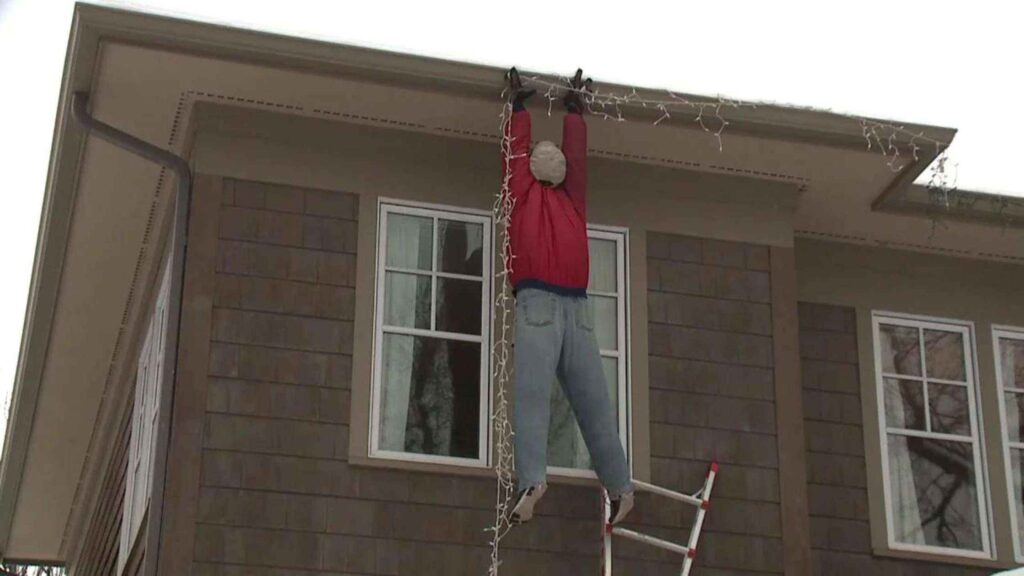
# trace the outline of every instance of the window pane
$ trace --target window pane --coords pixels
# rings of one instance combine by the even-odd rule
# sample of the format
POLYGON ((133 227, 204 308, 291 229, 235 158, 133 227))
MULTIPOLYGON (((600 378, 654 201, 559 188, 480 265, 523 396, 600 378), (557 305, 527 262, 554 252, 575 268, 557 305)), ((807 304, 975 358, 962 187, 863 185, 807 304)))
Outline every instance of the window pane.
POLYGON ((430 301, 431 277, 426 275, 387 272, 385 278, 384 309, 384 316, 383 321, 385 326, 410 327, 424 329, 430 329, 430 301))
POLYGON ((1005 396, 1006 422, 1008 440, 1011 442, 1024 442, 1024 394, 1008 392, 1005 396))
POLYGON ((966 382, 963 340, 961 333, 932 330, 924 330, 924 344, 926 352, 926 364, 928 377, 966 382))
POLYGON ((966 386, 960 386, 928 383, 928 396, 932 431, 937 432, 971 436, 969 413, 968 390, 966 386))
POLYGON ((1004 338, 999 338, 1001 365, 1001 373, 1004 387, 1017 388, 1024 389, 1024 340, 1019 340, 1004 338))
POLYGON ((1010 449, 1010 462, 1012 481, 1012 490, 1011 497, 1013 500, 1013 510, 1016 515, 1018 530, 1017 538, 1021 549, 1024 550, 1024 479, 1024 450, 1016 449, 1010 449))
MULTIPOLYGON (((582 469, 592 469, 588 448, 587 449, 573 412, 560 383, 557 381, 552 385, 551 408, 548 443, 548 465, 556 467, 582 469)), ((614 413, 617 431, 619 414, 618 403, 618 383, 617 358, 602 357, 602 365, 609 394, 609 403, 614 413)))
POLYGON ((589 243, 590 277, 589 282, 589 288, 595 291, 616 293, 617 289, 617 246, 615 241, 590 238, 589 243))
POLYGON ((439 219, 438 249, 439 257, 439 271, 478 276, 482 276, 483 252, 483 228, 481 224, 439 219))
POLYGON ((472 458, 479 454, 480 344, 392 334, 383 334, 383 350, 379 436, 379 447, 384 450, 472 458))
POLYGON ((938 546, 969 550, 982 550, 981 523, 979 515, 972 445, 966 442, 954 442, 895 435, 888 435, 888 467, 894 539, 900 543, 938 546))
POLYGON ((482 285, 481 281, 465 280, 437 277, 437 309, 436 330, 450 332, 479 335, 481 331, 481 293, 482 285))
POLYGON ((433 236, 433 222, 431 218, 394 213, 389 213, 387 217, 387 244, 386 265, 394 267, 423 270, 432 270, 433 236))
POLYGON ((918 328, 881 324, 880 329, 880 349, 883 372, 907 375, 921 376, 919 336, 918 328))
POLYGON ((923 383, 919 381, 884 378, 886 424, 890 427, 904 429, 924 430, 925 426, 923 390, 923 383))
POLYGON ((594 324, 598 345, 601 350, 616 350, 618 346, 618 319, 617 298, 594 296, 588 296, 594 315, 594 324))

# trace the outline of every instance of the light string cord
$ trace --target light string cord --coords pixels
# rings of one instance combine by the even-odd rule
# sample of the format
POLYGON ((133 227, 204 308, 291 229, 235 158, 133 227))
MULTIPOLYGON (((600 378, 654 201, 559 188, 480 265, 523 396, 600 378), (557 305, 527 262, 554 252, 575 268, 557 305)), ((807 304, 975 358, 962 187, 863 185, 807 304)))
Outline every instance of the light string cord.
MULTIPOLYGON (((579 93, 589 113, 602 119, 621 122, 628 120, 623 113, 623 107, 635 106, 656 111, 661 114, 651 123, 656 126, 674 115, 687 117, 705 133, 714 138, 719 151, 724 150, 723 133, 730 122, 723 114, 723 109, 756 109, 760 106, 776 106, 778 104, 721 97, 701 100, 688 98, 666 89, 667 98, 651 98, 641 95, 634 86, 624 94, 596 89, 590 91, 574 88, 568 77, 560 76, 550 79, 537 75, 523 77, 524 83, 543 89, 543 96, 548 102, 548 115, 552 110, 552 104, 567 91, 574 91, 579 93)), ((909 148, 912 157, 916 162, 925 146, 934 147, 937 159, 930 168, 929 188, 942 190, 946 196, 956 189, 955 174, 946 168, 947 161, 946 152, 950 142, 927 136, 924 131, 908 129, 904 126, 856 115, 807 107, 790 107, 801 108, 853 120, 860 124, 867 151, 876 150, 883 155, 889 168, 894 172, 899 172, 907 165, 901 148, 909 148)))
MULTIPOLYGON (((507 88, 500 93, 503 103, 500 115, 501 149, 505 169, 500 190, 496 196, 492 211, 499 232, 503 266, 494 276, 500 287, 496 292, 493 319, 498 332, 492 348, 492 375, 494 386, 492 425, 496 452, 495 472, 497 479, 494 525, 486 530, 491 533, 491 561, 488 576, 497 576, 501 562, 499 555, 501 541, 511 528, 510 507, 514 493, 514 432, 509 417, 509 383, 511 379, 509 341, 511 336, 513 299, 508 282, 514 256, 511 250, 509 232, 514 204, 509 188, 512 147, 511 124, 512 109, 507 88)), ((659 99, 642 97, 635 88, 624 94, 594 89, 589 91, 573 87, 568 77, 558 76, 554 81, 535 75, 523 77, 523 82, 543 90, 550 117, 554 102, 564 97, 566 90, 579 93, 588 113, 604 120, 620 122, 627 121, 622 111, 625 106, 638 106, 661 113, 651 124, 658 125, 675 116, 689 117, 704 133, 713 137, 720 152, 724 150, 723 133, 730 123, 723 114, 723 109, 754 109, 778 104, 718 97, 710 100, 694 100, 666 90, 667 98, 659 99)), ((936 158, 931 165, 927 187, 932 202, 948 209, 963 203, 956 198, 957 164, 949 162, 947 152, 950 142, 937 139, 904 126, 856 115, 805 107, 792 107, 805 109, 850 119, 860 124, 867 151, 879 151, 893 172, 900 171, 909 164, 900 149, 909 148, 913 161, 918 161, 925 146, 934 147, 936 158)), ((933 219, 933 234, 938 221, 933 219)), ((1009 203, 1003 200, 1004 209, 1009 203)))
POLYGON ((512 310, 514 306, 508 278, 511 273, 513 256, 511 249, 509 230, 514 206, 514 199, 510 192, 512 149, 511 120, 511 105, 504 90, 501 95, 504 102, 500 115, 501 147, 504 170, 501 187, 495 199, 492 211, 497 226, 500 239, 502 269, 495 272, 495 280, 498 284, 493 311, 493 325, 497 327, 497 334, 492 349, 492 380, 494 384, 492 425, 495 448, 495 471, 497 482, 494 525, 486 530, 491 532, 491 561, 488 576, 497 576, 501 561, 499 557, 500 542, 512 527, 510 509, 514 493, 514 432, 509 417, 509 385, 511 374, 509 342, 512 330, 512 310))

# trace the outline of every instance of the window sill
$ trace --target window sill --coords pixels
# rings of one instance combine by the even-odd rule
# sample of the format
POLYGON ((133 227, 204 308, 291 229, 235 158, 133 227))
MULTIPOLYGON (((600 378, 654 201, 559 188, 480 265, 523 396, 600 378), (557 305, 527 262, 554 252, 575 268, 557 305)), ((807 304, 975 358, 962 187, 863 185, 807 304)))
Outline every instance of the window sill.
POLYGON ((921 552, 884 548, 872 548, 873 556, 909 560, 913 560, 965 566, 998 569, 1005 569, 1017 567, 1016 564, 994 559, 971 558, 950 554, 921 552))
MULTIPOLYGON (((350 465, 357 467, 397 470, 453 476, 457 476, 494 479, 495 475, 493 468, 485 467, 462 466, 450 464, 410 461, 386 458, 376 458, 363 455, 350 455, 348 460, 350 465)), ((552 472, 547 475, 549 484, 576 486, 583 486, 596 488, 600 486, 596 478, 561 474, 552 472)))

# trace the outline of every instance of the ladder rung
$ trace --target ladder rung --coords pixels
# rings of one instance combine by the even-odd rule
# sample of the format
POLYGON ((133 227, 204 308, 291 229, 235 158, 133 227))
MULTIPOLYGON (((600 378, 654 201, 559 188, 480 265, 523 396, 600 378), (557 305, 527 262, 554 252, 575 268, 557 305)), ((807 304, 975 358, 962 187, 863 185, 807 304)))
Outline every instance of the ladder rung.
POLYGON ((680 493, 657 486, 640 481, 634 479, 633 484, 637 489, 687 503, 698 507, 703 504, 703 500, 691 495, 680 493))
POLYGON ((688 548, 677 544, 654 537, 616 526, 611 529, 613 534, 654 546, 685 556, 690 552, 688 548))

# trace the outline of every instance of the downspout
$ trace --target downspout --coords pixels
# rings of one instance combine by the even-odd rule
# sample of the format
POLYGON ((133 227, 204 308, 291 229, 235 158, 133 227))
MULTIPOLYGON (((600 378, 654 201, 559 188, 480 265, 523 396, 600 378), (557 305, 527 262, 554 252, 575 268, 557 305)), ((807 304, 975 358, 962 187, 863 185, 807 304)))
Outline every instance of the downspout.
POLYGON ((89 132, 114 145, 169 169, 175 174, 177 185, 174 212, 171 253, 171 275, 170 296, 163 354, 164 359, 158 403, 157 434, 150 488, 150 499, 145 533, 146 543, 142 575, 155 576, 157 571, 168 453, 176 374, 179 331, 181 317, 185 256, 187 248, 188 221, 192 187, 192 176, 188 162, 182 158, 92 117, 87 109, 89 95, 85 92, 74 92, 72 104, 72 117, 89 132))

